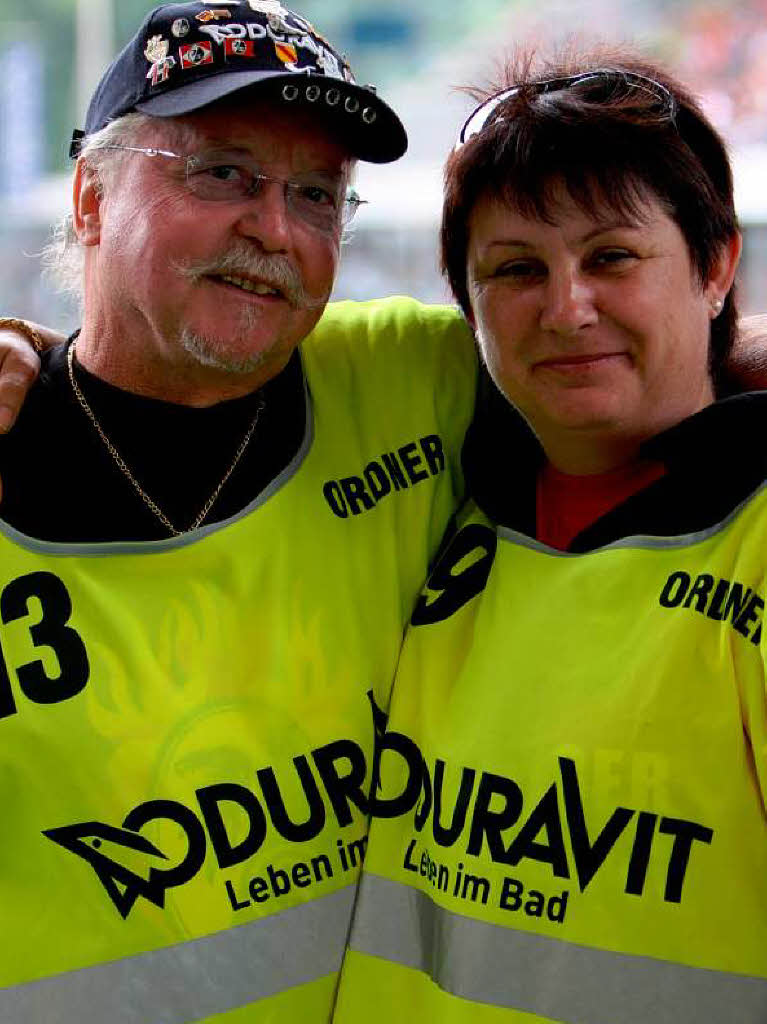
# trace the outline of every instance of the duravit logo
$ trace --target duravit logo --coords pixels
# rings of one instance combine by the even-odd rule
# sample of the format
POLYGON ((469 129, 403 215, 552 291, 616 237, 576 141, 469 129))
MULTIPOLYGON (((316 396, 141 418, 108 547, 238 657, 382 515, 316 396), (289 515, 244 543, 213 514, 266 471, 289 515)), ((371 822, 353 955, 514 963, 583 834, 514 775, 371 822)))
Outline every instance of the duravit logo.
MULTIPOLYGON (((304 860, 260 865, 261 872, 238 884, 231 878, 222 879, 229 904, 234 911, 331 879, 337 874, 358 870, 364 853, 372 769, 361 745, 344 737, 297 756, 278 772, 272 765, 255 771, 253 787, 226 780, 196 789, 190 806, 169 798, 146 801, 132 808, 119 826, 93 819, 44 829, 43 835, 90 865, 117 911, 125 920, 140 897, 163 909, 168 890, 188 883, 199 873, 210 850, 220 871, 235 868, 260 854, 270 856, 272 838, 280 837, 275 846, 284 852, 286 844, 313 843, 304 860), (319 849, 315 840, 328 836, 326 845, 319 849), (342 830, 350 829, 354 834, 346 839, 342 830)), ((376 734, 380 732, 384 719, 371 699, 376 734)))
POLYGON ((166 889, 186 883, 199 871, 205 856, 206 844, 204 831, 195 815, 182 805, 169 801, 153 801, 141 805, 128 815, 122 828, 96 821, 85 822, 46 830, 43 834, 91 865, 112 902, 123 918, 127 918, 137 899, 141 897, 163 908, 166 889), (188 840, 187 854, 175 866, 158 847, 137 830, 158 817, 174 819, 184 830, 188 840), (143 874, 134 869, 137 861, 144 863, 143 874))

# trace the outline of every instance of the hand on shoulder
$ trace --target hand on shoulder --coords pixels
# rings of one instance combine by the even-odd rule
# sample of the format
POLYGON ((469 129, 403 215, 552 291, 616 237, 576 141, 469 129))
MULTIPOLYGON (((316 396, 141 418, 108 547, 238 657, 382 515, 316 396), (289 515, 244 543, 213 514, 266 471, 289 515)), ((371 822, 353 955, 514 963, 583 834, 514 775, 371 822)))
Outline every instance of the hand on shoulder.
POLYGON ((762 313, 740 318, 735 344, 728 363, 727 370, 735 391, 754 391, 767 389, 767 314, 762 313))
POLYGON ((59 333, 27 321, 0 317, 0 433, 7 432, 14 424, 28 392, 38 375, 40 364, 38 353, 64 341, 65 337, 59 333))

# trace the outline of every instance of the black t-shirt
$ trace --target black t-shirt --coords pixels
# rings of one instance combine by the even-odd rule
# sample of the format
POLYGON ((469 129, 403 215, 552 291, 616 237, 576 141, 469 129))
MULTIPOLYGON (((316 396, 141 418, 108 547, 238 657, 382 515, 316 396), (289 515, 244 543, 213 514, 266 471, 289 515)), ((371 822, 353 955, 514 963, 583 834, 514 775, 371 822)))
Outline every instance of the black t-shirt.
MULTIPOLYGON (((228 469, 262 401, 258 423, 244 453, 207 516, 204 524, 225 520, 245 508, 288 464, 301 447, 307 423, 301 360, 296 351, 284 370, 257 392, 205 408, 193 408, 135 395, 97 379, 75 361, 75 378, 100 425, 142 487, 179 531, 191 525, 228 469)), ((44 354, 41 375, 30 393, 17 423, 8 435, 0 437, 0 473, 3 489, 0 518, 25 534, 49 541, 80 542, 166 539, 171 533, 153 513, 113 459, 73 392, 66 364, 66 345, 44 354)))

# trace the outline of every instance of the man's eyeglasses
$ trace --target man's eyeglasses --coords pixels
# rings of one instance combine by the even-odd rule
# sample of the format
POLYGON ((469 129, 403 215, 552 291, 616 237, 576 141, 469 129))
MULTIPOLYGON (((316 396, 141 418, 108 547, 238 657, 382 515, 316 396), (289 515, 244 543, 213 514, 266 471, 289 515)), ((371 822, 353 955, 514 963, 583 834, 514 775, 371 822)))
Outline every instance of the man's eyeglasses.
POLYGON ((512 87, 485 100, 470 114, 460 131, 455 149, 459 148, 490 124, 499 106, 507 100, 523 90, 528 90, 537 95, 546 94, 567 89, 583 87, 588 95, 598 101, 630 99, 633 93, 648 94, 656 101, 650 106, 657 107, 654 112, 673 121, 677 111, 677 101, 667 88, 655 80, 637 73, 607 68, 601 68, 569 76, 512 87))
POLYGON ((303 179, 285 180, 264 174, 255 162, 242 152, 228 151, 215 151, 186 155, 156 148, 147 148, 118 145, 104 145, 102 149, 118 150, 185 161, 185 180, 188 190, 200 200, 216 202, 232 202, 259 195, 266 184, 275 183, 282 186, 286 209, 301 222, 323 233, 331 234, 350 223, 360 205, 365 203, 351 186, 345 189, 328 175, 308 173, 303 179))

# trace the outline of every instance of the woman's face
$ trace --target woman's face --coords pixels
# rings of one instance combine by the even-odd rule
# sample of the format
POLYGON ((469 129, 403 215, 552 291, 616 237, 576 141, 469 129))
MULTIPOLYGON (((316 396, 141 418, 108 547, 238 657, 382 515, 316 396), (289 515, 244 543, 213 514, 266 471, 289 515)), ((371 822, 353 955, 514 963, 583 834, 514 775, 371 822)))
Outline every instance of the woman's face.
POLYGON ((562 189, 550 223, 527 218, 504 203, 485 197, 475 206, 470 220, 467 271, 473 318, 482 355, 495 382, 530 422, 552 462, 565 472, 598 472, 633 457, 640 442, 694 413, 714 400, 708 365, 709 330, 714 300, 725 298, 737 260, 737 239, 704 287, 697 279, 682 232, 654 197, 643 200, 641 220, 630 219, 606 208, 595 216, 583 212, 562 189))

